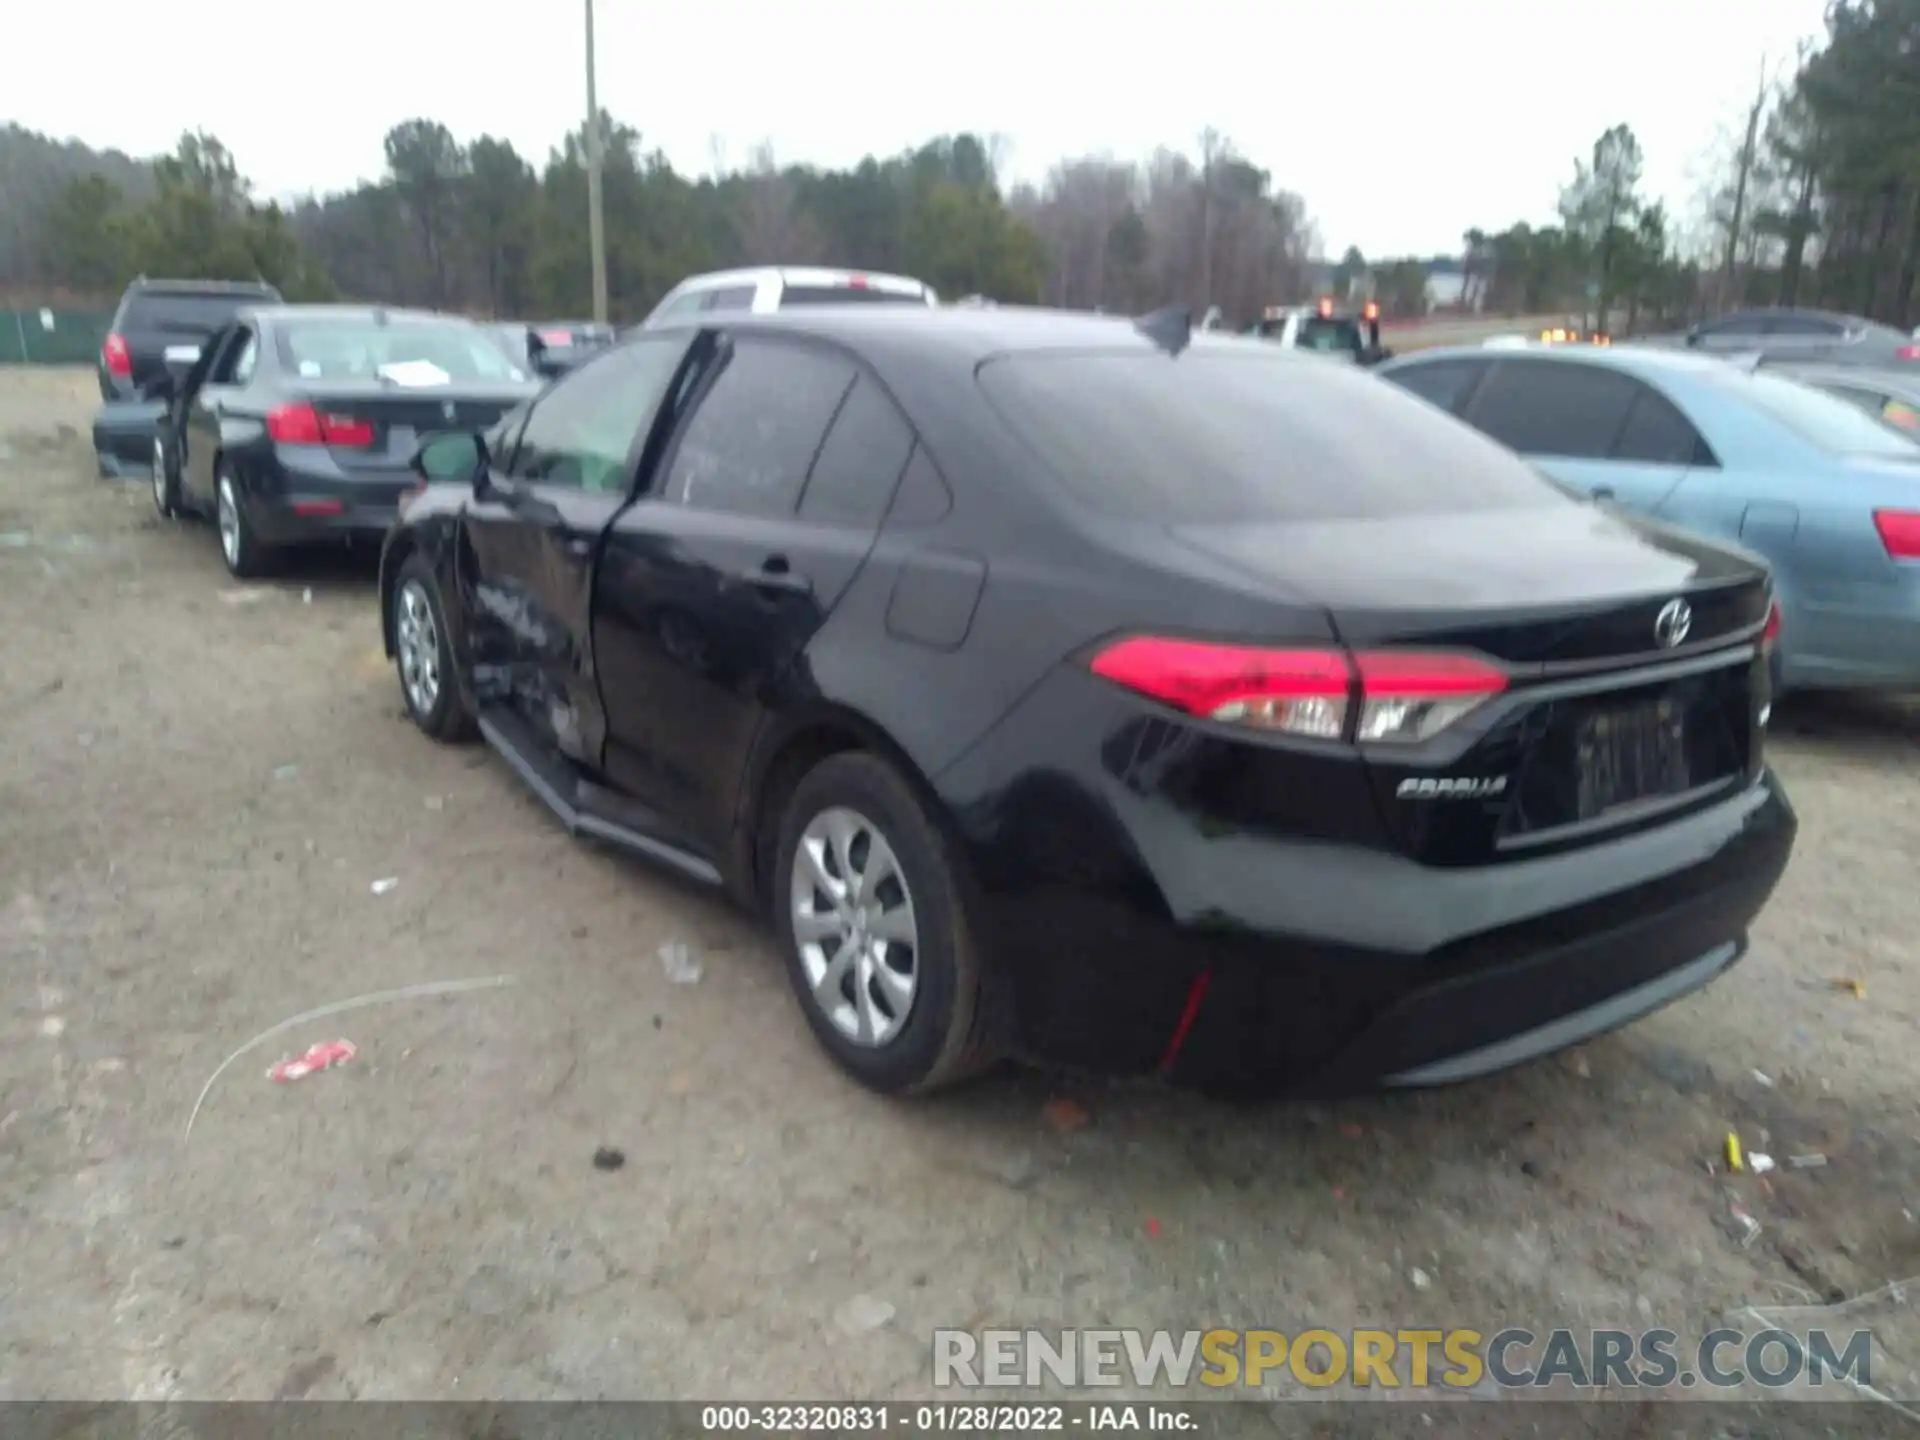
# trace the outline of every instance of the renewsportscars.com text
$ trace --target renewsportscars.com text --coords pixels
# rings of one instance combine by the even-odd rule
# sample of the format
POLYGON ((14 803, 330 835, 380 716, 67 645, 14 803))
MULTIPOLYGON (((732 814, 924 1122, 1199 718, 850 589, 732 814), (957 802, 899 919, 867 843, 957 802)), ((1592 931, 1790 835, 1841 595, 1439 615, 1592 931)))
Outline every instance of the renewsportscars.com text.
POLYGON ((933 1339, 934 1387, 1131 1387, 1136 1389, 1259 1386, 1286 1380, 1310 1387, 1344 1386, 1360 1392, 1443 1386, 1459 1388, 1623 1390, 1814 1386, 1872 1383, 1872 1333, 1714 1330, 1689 1345, 1674 1330, 1556 1329, 1541 1333, 1515 1327, 1488 1334, 1472 1329, 1243 1330, 1169 1331, 1090 1329, 1047 1332, 935 1330, 933 1339))

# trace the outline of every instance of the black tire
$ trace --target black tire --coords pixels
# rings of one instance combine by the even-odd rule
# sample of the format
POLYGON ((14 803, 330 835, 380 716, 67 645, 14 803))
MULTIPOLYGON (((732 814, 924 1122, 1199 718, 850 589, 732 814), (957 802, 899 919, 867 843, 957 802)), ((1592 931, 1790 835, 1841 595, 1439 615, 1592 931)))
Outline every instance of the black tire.
POLYGON ((996 989, 968 928, 963 871, 908 781, 889 762, 866 752, 846 752, 827 757, 798 782, 781 814, 776 864, 768 887, 795 994, 819 1042, 849 1075, 872 1090, 888 1094, 926 1093, 959 1082, 992 1065, 1003 1054, 996 989), (796 926, 792 896, 795 859, 804 834, 817 817, 837 808, 854 811, 878 831, 893 852, 913 906, 916 938, 911 955, 917 980, 900 1028, 880 1044, 864 1044, 843 1033, 814 995, 796 926))
POLYGON ((215 470, 215 517, 222 557, 231 575, 238 579, 249 580, 263 577, 272 573, 279 558, 277 552, 261 543, 253 531, 240 490, 224 461, 215 470), (226 513, 230 507, 233 531, 229 533, 226 513))
POLYGON ((182 513, 177 466, 173 463, 172 448, 162 439, 156 437, 150 459, 150 484, 156 511, 163 520, 174 520, 180 518, 182 513))
POLYGON ((416 554, 405 561, 393 579, 391 633, 387 638, 393 650, 402 699, 413 722, 427 735, 446 744, 470 740, 477 732, 475 720, 461 686, 448 623, 437 580, 425 558, 416 554), (408 652, 403 647, 403 628, 407 623, 407 603, 410 592, 417 590, 431 623, 435 682, 430 704, 426 702, 408 678, 408 652))

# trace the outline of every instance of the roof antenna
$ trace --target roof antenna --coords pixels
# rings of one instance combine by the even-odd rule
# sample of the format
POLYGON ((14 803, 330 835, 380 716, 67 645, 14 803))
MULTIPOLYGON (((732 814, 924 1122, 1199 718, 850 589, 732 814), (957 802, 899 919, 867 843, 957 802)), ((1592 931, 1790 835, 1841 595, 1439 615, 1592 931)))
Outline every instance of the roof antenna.
POLYGON ((1193 323, 1191 311, 1187 307, 1175 305, 1158 310, 1136 320, 1134 329, 1172 357, 1176 357, 1190 345, 1193 323))

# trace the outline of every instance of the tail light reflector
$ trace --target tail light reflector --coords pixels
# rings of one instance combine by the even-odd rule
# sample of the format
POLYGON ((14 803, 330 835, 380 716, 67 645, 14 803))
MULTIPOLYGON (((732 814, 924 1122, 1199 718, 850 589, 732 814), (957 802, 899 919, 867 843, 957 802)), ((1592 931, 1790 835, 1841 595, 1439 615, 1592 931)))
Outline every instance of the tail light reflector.
POLYGON ((1897 560, 1920 559, 1920 511, 1876 510, 1873 515, 1875 526, 1889 556, 1897 560))
POLYGON ((269 435, 276 443, 338 446, 348 448, 367 448, 375 442, 374 426, 368 421, 324 413, 307 404, 297 403, 277 407, 266 416, 266 427, 269 435))
POLYGON ((1783 616, 1777 600, 1771 602, 1767 620, 1761 637, 1760 646, 1763 653, 1771 651, 1777 643, 1783 627, 1783 616))
POLYGON ((103 361, 110 374, 120 378, 130 378, 132 374, 132 362, 130 350, 124 337, 117 333, 110 333, 103 342, 102 353, 103 361))
POLYGON ((1909 344, 1898 348, 1895 353, 1898 359, 1909 361, 1920 360, 1920 345, 1909 344))
POLYGON ((547 346, 565 348, 570 347, 573 342, 573 336, 571 331, 563 330, 546 330, 538 332, 540 340, 547 346))
POLYGON ((1507 676, 1495 666, 1470 656, 1410 651, 1371 651, 1353 655, 1326 649, 1271 649, 1152 637, 1132 637, 1106 648, 1091 661, 1094 673, 1162 703, 1209 720, 1310 738, 1367 742, 1418 742, 1437 734, 1507 688, 1507 676))

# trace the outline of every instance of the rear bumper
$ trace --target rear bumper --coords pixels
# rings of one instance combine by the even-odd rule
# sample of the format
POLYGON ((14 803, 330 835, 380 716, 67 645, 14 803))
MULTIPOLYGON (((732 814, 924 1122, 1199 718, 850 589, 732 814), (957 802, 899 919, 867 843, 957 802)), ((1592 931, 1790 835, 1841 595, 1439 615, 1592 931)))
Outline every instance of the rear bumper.
MULTIPOLYGON (((1772 773, 1764 770, 1743 791, 1668 823, 1558 854, 1457 869, 1421 865, 1358 839, 1209 824, 1191 811, 1192 793, 1164 784, 1130 788, 1079 750, 1092 726, 1084 709, 1070 705, 1032 725, 1018 712, 935 781, 972 863, 979 941, 1011 992, 1018 1048, 1031 1058, 1121 1073, 1161 1073, 1177 1081, 1230 1091, 1330 1093, 1467 1080, 1618 1027, 1707 983, 1744 954, 1750 925, 1770 897, 1790 857, 1798 821, 1772 773)), ((1312 809, 1344 815, 1352 806, 1333 793, 1313 797, 1312 809)))
POLYGON ((299 452, 307 447, 280 446, 273 465, 249 487, 250 517, 258 539, 274 546, 382 537, 397 519, 399 498, 419 485, 418 478, 404 468, 346 472, 323 453, 310 457, 299 452))

